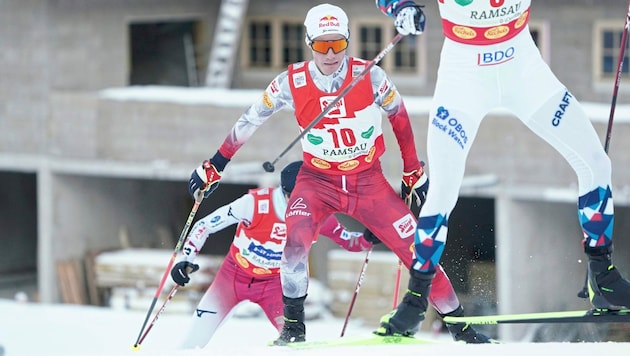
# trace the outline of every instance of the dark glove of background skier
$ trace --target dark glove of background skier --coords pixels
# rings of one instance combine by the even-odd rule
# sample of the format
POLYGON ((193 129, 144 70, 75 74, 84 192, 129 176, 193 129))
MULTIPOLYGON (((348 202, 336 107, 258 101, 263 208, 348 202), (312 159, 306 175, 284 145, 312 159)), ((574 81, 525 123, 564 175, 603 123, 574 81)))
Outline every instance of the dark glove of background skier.
POLYGON ((373 245, 378 244, 382 243, 381 242, 376 235, 373 234, 370 230, 366 228, 363 234, 365 240, 373 244, 373 245))
POLYGON ((191 263, 187 261, 181 261, 174 265, 171 271, 171 276, 174 282, 179 285, 183 286, 190 281, 189 273, 192 273, 196 271, 200 268, 198 264, 191 263))

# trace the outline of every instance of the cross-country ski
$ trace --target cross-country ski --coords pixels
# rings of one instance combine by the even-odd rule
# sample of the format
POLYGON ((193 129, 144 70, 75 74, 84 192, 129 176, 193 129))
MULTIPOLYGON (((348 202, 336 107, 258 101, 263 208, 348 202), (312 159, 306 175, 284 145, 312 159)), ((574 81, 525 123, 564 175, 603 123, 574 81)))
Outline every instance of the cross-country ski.
POLYGON ((444 342, 433 339, 397 336, 388 336, 369 335, 365 336, 357 336, 341 337, 322 340, 293 343, 289 343, 285 345, 271 345, 275 347, 288 347, 294 349, 317 349, 343 347, 358 346, 381 346, 404 345, 423 345, 440 343, 444 342))
POLYGON ((457 323, 474 324, 503 324, 510 323, 514 324, 519 323, 577 323, 618 322, 623 323, 630 322, 630 309, 614 310, 605 310, 594 309, 590 310, 583 310, 556 312, 525 313, 521 314, 492 315, 482 316, 450 317, 445 317, 444 322, 451 324, 457 323))

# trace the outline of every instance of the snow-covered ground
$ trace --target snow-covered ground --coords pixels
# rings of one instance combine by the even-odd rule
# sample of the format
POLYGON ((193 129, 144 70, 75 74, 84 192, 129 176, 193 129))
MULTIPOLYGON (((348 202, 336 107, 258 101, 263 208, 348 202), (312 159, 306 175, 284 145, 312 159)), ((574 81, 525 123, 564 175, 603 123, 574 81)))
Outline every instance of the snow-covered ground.
MULTIPOLYGON (((187 329, 189 316, 164 312, 156 322, 137 352, 132 350, 147 312, 118 310, 102 307, 91 307, 71 305, 47 305, 35 303, 21 303, 6 299, 0 299, 0 344, 4 349, 4 356, 59 356, 168 355, 181 356, 214 355, 304 355, 338 354, 345 352, 361 355, 441 355, 484 356, 518 354, 592 356, 597 354, 609 356, 630 355, 630 343, 603 342, 599 343, 527 343, 517 342, 494 345, 470 345, 453 343, 447 335, 420 335, 426 338, 437 338, 441 343, 423 345, 343 347, 332 349, 298 350, 266 345, 278 335, 268 322, 260 317, 250 318, 230 318, 203 350, 176 350, 178 342, 187 329)), ((338 337, 344 323, 342 319, 325 317, 307 322, 307 340, 317 340, 338 337)), ((345 337, 370 334, 371 330, 351 322, 347 326, 345 337)))

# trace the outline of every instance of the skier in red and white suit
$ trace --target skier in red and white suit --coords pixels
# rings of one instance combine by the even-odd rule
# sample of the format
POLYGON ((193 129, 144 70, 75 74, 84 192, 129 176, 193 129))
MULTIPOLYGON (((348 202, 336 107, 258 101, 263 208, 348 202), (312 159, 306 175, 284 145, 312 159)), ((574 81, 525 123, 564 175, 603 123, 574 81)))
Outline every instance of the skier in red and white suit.
MULTIPOLYGON (((299 174, 286 211, 287 240, 282 257, 281 272, 285 325, 276 344, 305 341, 304 306, 309 279, 308 260, 310 248, 322 222, 332 213, 342 213, 357 219, 398 256, 408 269, 412 264, 413 256, 412 246, 416 221, 409 208, 385 178, 381 168, 380 157, 385 149, 382 127, 382 109, 386 114, 400 148, 403 163, 402 194, 408 196, 416 195, 422 205, 429 183, 417 155, 413 132, 404 103, 394 84, 380 67, 374 66, 368 74, 340 100, 336 106, 301 139, 304 164, 299 174)), ((271 115, 285 108, 293 109, 300 130, 304 130, 322 111, 369 64, 365 60, 346 56, 349 37, 348 18, 341 8, 327 3, 310 8, 305 20, 306 36, 305 41, 312 51, 313 60, 290 65, 287 71, 280 73, 268 86, 261 97, 240 117, 214 156, 203 162, 191 175, 188 188, 191 196, 208 195, 218 186, 222 171, 236 152, 271 115)), ((443 315, 463 315, 461 305, 447 276, 438 266, 429 302, 443 315)), ((470 327, 454 336, 457 341, 487 342, 487 338, 470 327)))
MULTIPOLYGON (((435 273, 447 240, 448 218, 456 204, 464 174, 467 157, 483 118, 492 110, 499 107, 510 110, 528 128, 560 153, 575 171, 578 181, 578 215, 583 233, 583 247, 589 258, 588 273, 589 298, 595 308, 617 309, 630 306, 630 284, 612 264, 613 202, 611 190, 611 163, 589 119, 578 101, 556 77, 542 58, 528 30, 531 0, 438 0, 444 36, 436 85, 430 112, 427 144, 428 162, 431 168, 432 182, 426 203, 420 213, 415 238, 416 259, 411 272, 423 277, 430 283, 431 276, 435 273)), ((375 0, 382 12, 395 19, 395 26, 401 34, 421 34, 424 30, 425 18, 421 8, 412 1, 375 0)), ((413 306, 402 305, 402 309, 412 311, 404 315, 399 309, 379 330, 380 334, 400 333, 413 326, 422 318, 426 295, 422 294, 413 302, 413 306), (407 315, 421 315, 413 319, 407 315)))
MULTIPOLYGON (((239 303, 249 301, 259 305, 269 320, 277 330, 281 331, 284 324, 283 313, 282 288, 280 278, 280 264, 282 252, 286 241, 286 227, 284 219, 288 198, 295 184, 295 178, 302 162, 298 161, 290 164, 282 170, 280 187, 253 189, 236 200, 217 209, 194 224, 182 250, 183 259, 174 266, 170 274, 176 283, 183 286, 190 280, 189 274, 200 268, 193 262, 210 235, 238 223, 230 249, 210 286, 201 299, 192 318, 192 322, 181 347, 185 349, 205 347, 217 330, 239 303)), ((349 232, 339 222, 334 215, 330 215, 321 226, 319 234, 329 238, 345 249, 352 252, 365 251, 372 247, 372 242, 366 240, 361 232, 349 232)))

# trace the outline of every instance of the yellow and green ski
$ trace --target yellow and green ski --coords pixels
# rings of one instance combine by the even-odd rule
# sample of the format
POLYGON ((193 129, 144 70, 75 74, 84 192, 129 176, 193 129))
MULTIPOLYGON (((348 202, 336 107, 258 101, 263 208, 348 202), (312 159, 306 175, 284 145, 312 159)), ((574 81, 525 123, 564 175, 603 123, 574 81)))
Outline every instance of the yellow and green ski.
POLYGON ((600 322, 613 323, 617 322, 622 323, 630 322, 630 309, 613 310, 605 309, 592 309, 590 310, 581 310, 558 312, 548 312, 515 314, 495 315, 481 316, 444 317, 444 322, 451 324, 459 323, 481 325, 488 325, 512 323, 512 324, 523 323, 595 323, 600 322))
POLYGON ((291 343, 280 345, 296 349, 310 349, 349 346, 366 346, 389 345, 408 345, 431 344, 442 343, 442 341, 412 337, 394 336, 388 336, 371 335, 367 336, 349 336, 330 339, 291 343))

